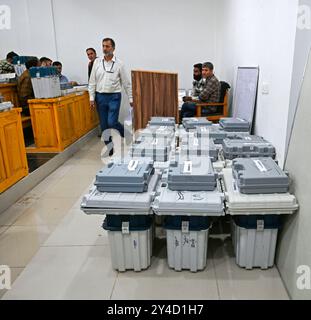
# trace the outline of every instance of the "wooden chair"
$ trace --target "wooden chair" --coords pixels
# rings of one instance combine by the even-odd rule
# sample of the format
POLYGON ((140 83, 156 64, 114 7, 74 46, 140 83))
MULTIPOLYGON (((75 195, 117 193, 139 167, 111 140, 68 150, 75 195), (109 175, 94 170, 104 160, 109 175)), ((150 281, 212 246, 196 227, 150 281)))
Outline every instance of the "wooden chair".
POLYGON ((221 82, 221 86, 226 86, 226 87, 223 99, 221 96, 221 100, 223 100, 223 102, 215 103, 206 103, 200 102, 196 104, 196 117, 202 117, 203 115, 202 108, 208 107, 210 106, 217 107, 218 110, 213 114, 211 115, 207 115, 206 118, 210 121, 216 122, 220 120, 219 119, 224 117, 228 117, 229 113, 229 105, 228 107, 229 94, 230 86, 225 82, 221 82))

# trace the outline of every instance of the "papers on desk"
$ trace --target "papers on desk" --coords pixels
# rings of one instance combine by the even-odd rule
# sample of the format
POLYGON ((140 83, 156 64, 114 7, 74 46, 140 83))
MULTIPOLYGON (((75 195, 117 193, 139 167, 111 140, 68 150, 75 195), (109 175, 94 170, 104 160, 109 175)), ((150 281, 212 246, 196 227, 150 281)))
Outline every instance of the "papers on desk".
POLYGON ((5 102, 0 103, 0 112, 6 111, 11 109, 12 107, 13 109, 13 104, 9 101, 5 102))

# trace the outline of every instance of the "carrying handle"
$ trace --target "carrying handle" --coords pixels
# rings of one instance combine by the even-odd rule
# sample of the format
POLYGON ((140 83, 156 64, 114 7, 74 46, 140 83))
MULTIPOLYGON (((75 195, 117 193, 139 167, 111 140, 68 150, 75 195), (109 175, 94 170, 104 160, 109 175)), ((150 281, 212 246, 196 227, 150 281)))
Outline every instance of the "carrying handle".
POLYGON ((137 168, 138 164, 138 160, 131 160, 128 165, 128 169, 129 171, 133 171, 137 168))

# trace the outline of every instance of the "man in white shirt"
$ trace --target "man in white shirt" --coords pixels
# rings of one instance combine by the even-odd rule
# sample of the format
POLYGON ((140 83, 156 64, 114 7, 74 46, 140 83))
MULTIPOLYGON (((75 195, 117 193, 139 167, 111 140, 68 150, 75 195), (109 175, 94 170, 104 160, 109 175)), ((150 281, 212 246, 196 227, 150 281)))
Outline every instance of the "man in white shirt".
POLYGON ((121 137, 124 137, 124 127, 118 120, 121 102, 121 87, 123 86, 129 98, 130 104, 133 107, 132 89, 131 84, 124 66, 123 62, 116 58, 114 54, 115 46, 114 40, 110 38, 105 38, 102 43, 103 47, 104 58, 96 58, 94 61, 92 70, 89 81, 90 107, 94 108, 96 102, 97 109, 99 116, 101 129, 104 134, 104 140, 109 152, 109 156, 113 156, 113 146, 110 129, 117 129, 120 133, 121 137))

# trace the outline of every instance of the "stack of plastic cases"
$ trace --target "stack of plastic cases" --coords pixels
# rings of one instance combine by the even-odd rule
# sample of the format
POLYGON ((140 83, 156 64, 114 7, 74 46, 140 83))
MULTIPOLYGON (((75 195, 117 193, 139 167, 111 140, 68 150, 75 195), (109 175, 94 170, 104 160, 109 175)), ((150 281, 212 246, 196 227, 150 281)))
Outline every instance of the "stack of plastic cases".
POLYGON ((223 154, 225 159, 232 160, 236 158, 255 157, 268 157, 275 158, 276 153, 275 148, 272 144, 262 138, 263 137, 248 135, 236 134, 232 136, 227 136, 223 141, 222 145, 223 149, 223 154))
POLYGON ((129 155, 133 157, 146 157, 151 158, 155 161, 161 162, 165 162, 169 160, 170 155, 171 151, 175 148, 175 141, 168 138, 163 138, 143 137, 139 137, 142 138, 137 140, 131 146, 129 151, 129 155))
POLYGON ((186 131, 192 130, 197 128, 200 127, 207 127, 212 126, 212 122, 203 117, 195 117, 191 118, 184 118, 182 122, 183 125, 186 131))
POLYGON ((209 156, 213 162, 217 161, 218 159, 218 153, 219 151, 212 139, 204 138, 205 137, 199 138, 194 134, 192 133, 188 133, 190 134, 186 137, 184 136, 181 142, 180 148, 180 152, 184 155, 195 156, 209 156))
POLYGON ((246 194, 261 194, 280 193, 284 193, 288 192, 289 186, 289 178, 284 172, 276 163, 272 158, 238 158, 232 161, 232 165, 233 175, 237 182, 238 187, 240 192, 246 194))
POLYGON ((149 126, 166 126, 175 128, 176 123, 175 122, 175 118, 173 117, 151 117, 150 121, 148 123, 149 126))
POLYGON ((250 124, 247 120, 238 118, 231 118, 227 117, 229 118, 221 118, 219 121, 220 126, 226 131, 231 132, 249 132, 250 130, 250 124))
MULTIPOLYGON (((134 166, 129 158, 119 160, 123 161, 117 170, 113 164, 103 169, 97 176, 97 183, 106 190, 111 190, 101 193, 95 185, 91 189, 83 198, 81 204, 81 209, 87 214, 99 214, 106 215, 106 219, 104 226, 108 233, 110 244, 113 268, 120 271, 131 269, 136 271, 140 271, 147 268, 151 264, 152 245, 154 233, 151 204, 154 198, 159 179, 159 175, 154 173, 150 165, 150 160, 144 159, 139 159, 139 166, 134 166), (123 168, 124 162, 132 173, 120 177, 120 167, 123 168), (124 192, 116 192, 116 185, 122 189, 121 183, 125 183, 124 192), (134 181, 135 186, 130 188, 129 184, 134 181), (107 179, 104 183, 104 176, 106 173, 107 179), (141 192, 135 192, 139 187, 141 192), (147 190, 144 186, 147 182, 147 190)), ((117 160, 113 160, 115 165, 118 164, 117 160)))
POLYGON ((168 187, 170 190, 181 191, 187 190, 188 191, 212 191, 216 189, 217 183, 217 175, 214 171, 210 157, 198 157, 186 158, 180 157, 176 160, 171 162, 168 172, 168 187))
POLYGON ((129 192, 134 193, 145 192, 148 190, 148 186, 150 179, 154 172, 153 163, 151 162, 141 162, 138 160, 131 160, 128 162, 110 163, 96 174, 95 184, 100 192, 129 192))
MULTIPOLYGON (((286 214, 292 214, 299 208, 295 196, 288 193, 266 193, 254 194, 253 184, 249 183, 251 193, 247 194, 240 192, 237 181, 234 178, 232 168, 224 168, 222 174, 223 186, 226 197, 226 208, 227 214, 231 215, 233 219, 232 224, 232 232, 236 254, 236 261, 239 266, 250 269, 254 267, 260 267, 264 269, 273 266, 276 242, 278 230, 278 226, 274 226, 271 222, 278 221, 278 216, 286 214)), ((260 182, 266 183, 265 178, 260 182)), ((258 192, 263 187, 259 186, 258 192)))
POLYGON ((209 230, 210 226, 208 222, 210 216, 220 216, 224 214, 224 198, 219 186, 215 187, 215 177, 209 157, 209 162, 204 161, 201 166, 195 166, 195 170, 188 170, 189 161, 185 163, 176 156, 177 162, 172 162, 170 168, 164 171, 162 176, 161 183, 157 189, 156 196, 152 206, 154 211, 157 216, 164 216, 166 222, 164 226, 166 230, 168 263, 170 267, 176 270, 187 269, 193 272, 204 269, 206 265, 208 238, 209 230), (183 169, 180 173, 180 165, 184 165, 187 173, 183 169), (212 189, 212 191, 202 191, 208 185, 208 189, 212 189), (207 163, 207 168, 204 168, 204 163, 207 163), (189 189, 194 189, 197 191, 189 191, 189 189))

